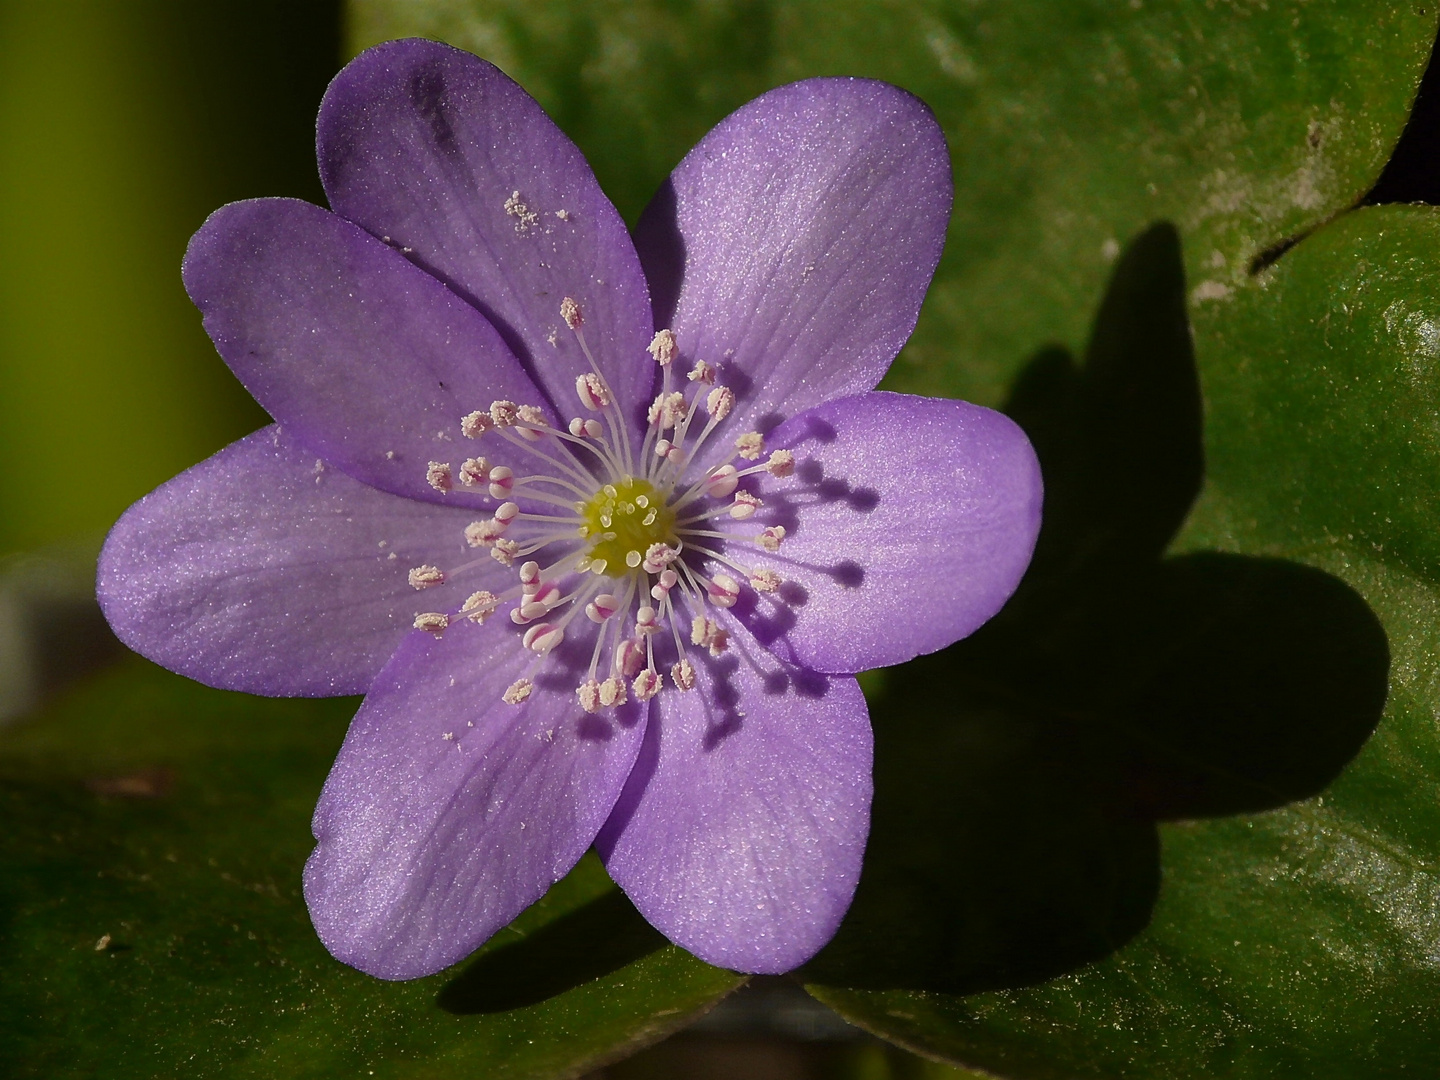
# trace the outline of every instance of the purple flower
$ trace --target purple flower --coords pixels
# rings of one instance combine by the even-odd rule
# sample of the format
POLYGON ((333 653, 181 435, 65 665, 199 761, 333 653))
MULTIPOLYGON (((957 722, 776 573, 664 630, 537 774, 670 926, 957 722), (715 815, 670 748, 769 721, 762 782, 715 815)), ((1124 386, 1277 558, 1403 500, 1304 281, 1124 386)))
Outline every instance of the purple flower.
POLYGON ((141 499, 113 529, 100 562, 99 597, 116 633, 146 657, 210 685, 269 695, 366 694, 319 800, 304 890, 318 934, 337 958, 383 978, 420 977, 460 960, 547 890, 593 844, 636 907, 669 938, 711 963, 748 972, 784 972, 829 940, 850 901, 861 866, 871 798, 871 730, 854 671, 898 663, 966 636, 996 612, 1018 583, 1037 535, 1041 496, 1038 466, 1025 436, 1003 415, 965 403, 872 391, 910 332, 941 251, 952 197, 946 143, 926 105, 890 85, 858 79, 811 79, 770 92, 724 120, 682 162, 631 237, 578 151, 525 92, 490 64, 446 46, 412 39, 371 49, 339 73, 320 107, 317 152, 332 212, 285 198, 234 203, 215 212, 190 243, 184 282, 225 362, 277 420, 141 499))

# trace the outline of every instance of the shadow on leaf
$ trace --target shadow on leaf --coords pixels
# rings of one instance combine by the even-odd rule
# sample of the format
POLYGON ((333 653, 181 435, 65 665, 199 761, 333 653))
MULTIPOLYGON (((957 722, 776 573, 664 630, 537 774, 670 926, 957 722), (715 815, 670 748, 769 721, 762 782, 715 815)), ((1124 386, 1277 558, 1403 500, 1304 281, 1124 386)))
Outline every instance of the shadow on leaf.
POLYGON ((1046 514, 1032 567, 1008 606, 974 637, 888 673, 885 692, 872 709, 876 735, 876 798, 865 868, 854 904, 834 941, 801 973, 806 981, 853 988, 931 990, 963 994, 1040 982, 1107 955, 1147 925, 1159 885, 1158 821, 1260 811, 1320 792, 1358 751, 1378 723, 1386 696, 1389 660, 1386 634, 1358 593, 1327 573, 1283 560, 1211 553, 1162 558, 1200 489, 1203 473, 1202 402, 1188 324, 1179 236, 1160 223, 1135 239, 1117 265, 1081 370, 1061 348, 1041 351, 1018 378, 1007 410, 1032 436, 1046 480, 1046 514))
POLYGON ((642 918, 622 892, 615 888, 536 930, 523 939, 483 952, 439 992, 436 1004, 453 1014, 476 1014, 501 1012, 533 1005, 621 969, 668 944, 665 938, 642 918))

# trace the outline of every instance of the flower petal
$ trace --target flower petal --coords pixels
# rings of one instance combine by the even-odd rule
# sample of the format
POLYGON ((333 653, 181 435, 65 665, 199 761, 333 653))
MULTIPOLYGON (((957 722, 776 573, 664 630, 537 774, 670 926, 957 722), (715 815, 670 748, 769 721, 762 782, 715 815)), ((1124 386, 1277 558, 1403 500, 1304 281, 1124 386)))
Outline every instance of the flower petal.
POLYGON ((581 304, 586 339, 622 404, 632 407, 648 397, 656 371, 645 350, 652 332, 648 290, 625 225, 597 183, 582 154, 525 91, 492 64, 446 45, 413 39, 378 45, 351 62, 333 81, 322 103, 318 124, 318 148, 323 184, 334 211, 408 251, 410 257, 484 312, 564 417, 576 415, 575 377, 591 368, 558 313, 562 297, 571 296, 581 304))
MULTIPOLYGON (((503 704, 501 694, 528 666, 515 626, 498 616, 482 627, 461 619, 436 640, 419 631, 406 640, 371 689, 349 732, 317 805, 312 829, 318 842, 304 873, 306 900, 319 937, 336 957, 372 975, 395 980, 430 974, 462 959, 532 903, 577 862, 608 815, 630 772, 644 733, 643 711, 632 704, 615 714, 587 715, 578 708, 574 688, 580 679, 550 666, 541 671, 531 698, 519 705, 503 704)), ((588 664, 589 649, 555 658, 557 666, 588 664)))
POLYGON ((668 688, 653 701, 646 741, 629 784, 596 843, 611 875, 647 919, 673 941, 711 964, 755 974, 789 971, 810 957, 832 937, 854 894, 869 823, 872 741, 865 702, 854 679, 781 669, 738 627, 734 649, 718 660, 698 664, 699 685, 690 693, 668 688), (774 669, 762 674, 750 665, 757 659, 774 669))
POLYGON ((215 212, 190 241, 183 269, 185 285, 222 357, 254 396, 300 443, 346 473, 373 486, 414 498, 479 506, 484 501, 465 491, 443 496, 426 482, 426 463, 486 453, 515 454, 494 434, 477 441, 462 438, 461 417, 498 399, 537 402, 539 393, 486 319, 428 275, 358 227, 318 207, 297 200, 263 199, 230 204, 215 212))
POLYGON ((1022 429, 1003 414, 961 401, 872 392, 832 402, 791 419, 774 432, 766 444, 793 450, 797 464, 794 478, 762 484, 763 524, 783 524, 788 530, 777 558, 755 557, 789 580, 778 605, 762 601, 738 611, 762 642, 782 656, 822 671, 852 672, 895 664, 938 649, 973 632, 997 612, 1017 587, 1033 552, 1041 518, 1042 484, 1038 461, 1022 429))
POLYGON ((100 557, 97 592, 106 617, 123 642, 159 664, 212 686, 274 696, 321 696, 363 693, 408 631, 416 611, 458 607, 467 593, 456 583, 427 589, 422 600, 408 584, 408 569, 427 563, 443 567, 459 560, 462 531, 472 514, 387 495, 326 467, 273 425, 241 440, 160 487, 130 508, 111 531, 100 557))
POLYGON ((949 159, 942 132, 925 103, 892 85, 865 79, 818 78, 783 86, 747 104, 720 123, 683 160, 641 219, 635 238, 654 296, 657 325, 673 327, 684 356, 720 365, 720 378, 737 392, 734 431, 760 426, 779 408, 788 416, 826 400, 874 387, 912 331, 942 249, 953 195, 949 159))

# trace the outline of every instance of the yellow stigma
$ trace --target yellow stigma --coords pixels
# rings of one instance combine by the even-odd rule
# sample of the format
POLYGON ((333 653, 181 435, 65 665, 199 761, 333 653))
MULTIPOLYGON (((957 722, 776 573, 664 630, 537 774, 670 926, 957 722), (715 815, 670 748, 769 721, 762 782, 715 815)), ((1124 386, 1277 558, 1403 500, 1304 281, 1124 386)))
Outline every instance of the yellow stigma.
POLYGON ((622 577, 639 568, 647 548, 656 543, 678 544, 674 529, 675 513, 657 494, 653 484, 643 479, 628 477, 615 484, 607 484, 589 500, 578 507, 583 521, 583 534, 593 540, 588 556, 596 571, 614 577, 622 577))

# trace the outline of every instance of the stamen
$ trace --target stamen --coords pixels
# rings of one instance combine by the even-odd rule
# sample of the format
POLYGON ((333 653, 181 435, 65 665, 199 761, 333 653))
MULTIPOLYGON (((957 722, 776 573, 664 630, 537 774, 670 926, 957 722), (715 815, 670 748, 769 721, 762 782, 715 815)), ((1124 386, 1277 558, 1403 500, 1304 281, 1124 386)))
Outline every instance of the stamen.
POLYGON ((449 619, 446 614, 435 612, 419 613, 414 617, 413 628, 423 630, 439 636, 449 625, 449 619))
POLYGON ((508 567, 513 565, 515 559, 519 553, 519 546, 514 540, 500 539, 495 541, 491 551, 491 557, 504 566, 508 567))
POLYGON ((685 691, 692 690, 696 684, 696 674, 692 663, 687 658, 683 658, 671 667, 672 680, 678 689, 685 691))
POLYGON ((729 515, 735 520, 743 520, 752 516, 763 503, 760 499, 747 491, 739 490, 734 493, 734 501, 729 510, 729 515))
POLYGON ((497 466, 489 471, 489 491, 491 496, 498 499, 507 498, 514 486, 514 475, 512 470, 504 466, 497 466))
POLYGON ((647 350, 661 367, 668 367, 679 354, 678 345, 674 333, 668 329, 661 329, 655 335, 647 350))
POLYGON ((772 570, 766 569, 759 569, 752 573, 749 580, 753 588, 760 592, 775 592, 782 583, 779 575, 772 570))
POLYGON ((466 601, 460 613, 475 622, 483 624, 498 608, 501 599, 488 590, 481 590, 472 594, 466 601))
POLYGON ((470 438, 478 438, 493 428, 494 424, 488 412, 482 411, 475 411, 462 418, 461 423, 462 434, 470 438))
POLYGON ((655 608, 648 605, 637 608, 635 630, 636 635, 642 637, 657 633, 659 629, 657 621, 658 616, 655 608))
POLYGON ((740 589, 737 582, 726 574, 716 574, 707 589, 710 600, 718 606, 724 608, 732 607, 737 601, 740 589))
POLYGON ((764 453, 764 437, 758 432, 749 432, 738 437, 734 443, 739 456, 747 460, 756 460, 764 453))
POLYGON ((739 481, 738 473, 733 465, 725 464, 707 476, 703 482, 703 491, 712 498, 722 499, 731 495, 737 488, 739 481))
POLYGON ((586 616, 596 623, 603 623, 614 616, 621 607, 619 599, 612 594, 603 593, 596 596, 585 608, 586 616))
POLYGON ((494 511, 494 520, 503 527, 509 525, 520 513, 519 505, 512 501, 503 503, 494 511))
POLYGON ((645 650, 639 641, 632 639, 625 639, 617 646, 616 655, 616 669, 626 677, 634 677, 645 666, 646 660, 645 650))
POLYGON ((706 405, 707 413, 717 422, 724 419, 731 412, 736 400, 734 392, 727 387, 721 386, 715 386, 708 394, 706 398, 706 405))
POLYGON ((505 531, 505 527, 492 519, 471 522, 464 530, 464 537, 468 545, 472 547, 492 547, 505 531))
POLYGON ((621 678, 612 675, 600 684, 599 695, 601 706, 612 707, 624 704, 627 699, 626 684, 621 678))
POLYGON ((541 440, 544 436, 544 432, 549 426, 542 411, 537 406, 529 405, 523 405, 518 408, 517 432, 520 436, 528 441, 535 442, 541 440))
POLYGON ((774 477, 783 478, 792 475, 794 471, 795 461, 793 453, 784 449, 772 452, 766 464, 766 468, 774 477))
POLYGON ((576 392, 583 406, 593 412, 599 412, 611 404, 611 397, 608 389, 600 378, 593 373, 584 373, 576 377, 576 392))
POLYGON ((576 691, 580 707, 588 714, 593 714, 599 711, 601 706, 600 695, 600 683, 593 677, 580 684, 576 691))
POLYGON ((658 426, 661 431, 675 427, 687 413, 689 407, 683 393, 676 391, 668 393, 661 392, 654 400, 647 414, 649 423, 658 426))
POLYGON ((658 574, 676 560, 680 552, 665 543, 655 543, 646 548, 642 567, 647 574, 658 574))
POLYGON ((571 297, 567 296, 562 299, 560 307, 560 314, 569 329, 573 331, 578 330, 583 324, 583 316, 579 304, 571 297))
POLYGON ((564 638, 564 630, 550 623, 541 623, 529 628, 525 633, 522 640, 524 647, 542 656, 547 654, 562 642, 564 638))
POLYGON ((467 458, 463 463, 460 470, 460 481, 466 486, 477 486, 488 482, 490 468, 486 458, 467 458))
POLYGON ((506 400, 495 400, 490 406, 489 412, 492 423, 497 428, 506 428, 514 425, 519 418, 519 407, 516 403, 506 400))
POLYGON ((765 551, 773 553, 778 551, 786 534, 785 526, 776 526, 766 527, 755 540, 765 551))
POLYGON ((436 490, 448 493, 452 488, 453 482, 451 464, 432 461, 428 464, 426 476, 428 484, 436 490))
POLYGON ((420 590, 444 584, 446 575, 436 566, 425 564, 410 570, 408 574, 408 582, 413 589, 420 590))
POLYGON ((517 705, 528 699, 533 691, 534 685, 529 679, 521 678, 512 683, 502 695, 502 699, 506 704, 517 705))
POLYGON ((654 697, 661 690, 663 683, 663 678, 658 672, 647 669, 635 677, 632 687, 637 700, 646 701, 654 697))
POLYGON ((716 375, 715 369, 703 360, 698 360, 693 368, 688 374, 689 381, 698 382, 709 385, 713 385, 716 375))

